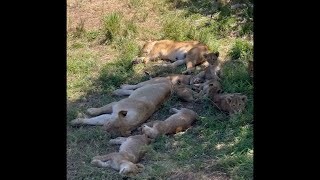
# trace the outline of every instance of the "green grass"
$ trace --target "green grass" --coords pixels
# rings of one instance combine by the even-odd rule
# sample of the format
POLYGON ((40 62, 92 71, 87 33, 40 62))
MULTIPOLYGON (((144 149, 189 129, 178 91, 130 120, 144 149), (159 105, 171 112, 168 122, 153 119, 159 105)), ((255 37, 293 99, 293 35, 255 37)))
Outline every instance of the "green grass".
POLYGON ((229 55, 230 55, 232 59, 241 59, 246 61, 254 59, 253 58, 253 46, 250 42, 242 40, 236 40, 234 45, 233 46, 230 50, 229 55))
MULTIPOLYGON (((82 116, 87 108, 103 106, 108 103, 122 99, 122 97, 115 97, 109 94, 123 83, 137 83, 147 80, 143 73, 146 69, 154 76, 164 76, 171 73, 180 73, 186 69, 182 66, 174 70, 163 69, 140 65, 132 66, 131 61, 140 54, 141 41, 151 37, 158 39, 189 40, 197 40, 207 44, 211 50, 218 51, 231 59, 222 65, 221 82, 224 93, 243 93, 249 98, 245 110, 241 113, 230 116, 216 108, 209 99, 193 104, 193 109, 202 117, 191 128, 184 132, 173 135, 159 137, 148 148, 148 152, 141 162, 146 168, 143 172, 129 179, 167 179, 177 174, 184 178, 187 174, 199 179, 203 178, 212 179, 222 176, 229 179, 253 179, 253 129, 252 125, 253 117, 253 83, 247 71, 247 61, 253 59, 253 48, 252 39, 243 38, 253 34, 252 11, 251 7, 235 10, 230 9, 230 3, 249 2, 245 0, 232 1, 228 4, 219 4, 209 5, 213 1, 205 0, 198 1, 194 0, 150 0, 126 0, 128 12, 107 12, 101 17, 102 23, 101 28, 94 30, 86 30, 82 21, 77 25, 76 31, 68 35, 67 70, 67 179, 124 179, 116 171, 106 168, 94 168, 90 163, 92 157, 118 151, 118 146, 110 146, 108 142, 112 136, 104 132, 98 127, 87 126, 79 127, 70 127, 68 122, 77 117, 82 116), (161 27, 153 29, 153 24, 149 24, 152 12, 158 16, 161 27), (102 60, 106 55, 111 56, 110 60, 102 60), (132 13, 129 20, 125 13, 132 13), (143 26, 138 23, 147 23, 149 27, 143 26), (239 22, 247 18, 247 22, 243 24, 239 22), (94 43, 101 38, 100 44, 94 43)), ((172 106, 177 108, 186 106, 174 95, 147 121, 158 120, 164 120, 170 116, 169 110, 172 106)))
POLYGON ((134 37, 134 36, 137 32, 137 28, 135 24, 133 22, 124 20, 123 17, 122 13, 118 12, 114 12, 109 15, 106 16, 103 20, 102 34, 103 34, 105 39, 104 40, 106 44, 110 44, 115 41, 120 41, 124 39, 129 39, 134 37))

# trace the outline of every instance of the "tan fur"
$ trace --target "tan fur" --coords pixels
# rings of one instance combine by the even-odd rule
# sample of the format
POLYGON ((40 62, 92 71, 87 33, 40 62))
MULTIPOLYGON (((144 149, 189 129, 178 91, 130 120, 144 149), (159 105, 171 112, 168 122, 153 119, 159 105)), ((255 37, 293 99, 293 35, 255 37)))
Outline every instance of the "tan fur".
POLYGON ((225 94, 215 94, 212 99, 215 104, 217 105, 220 110, 225 111, 231 114, 242 112, 245 108, 247 100, 247 96, 243 95, 239 94, 241 93, 236 93, 230 94, 232 93, 229 93, 225 94))
POLYGON ((195 101, 194 100, 193 94, 194 92, 189 88, 190 87, 182 84, 178 85, 175 85, 174 87, 174 91, 178 98, 179 98, 184 101, 189 102, 195 101))
POLYGON ((181 65, 186 64, 187 70, 182 73, 184 74, 191 74, 193 70, 194 70, 196 66, 201 65, 204 67, 209 67, 207 66, 212 65, 217 66, 219 63, 218 59, 219 55, 219 52, 213 53, 215 52, 209 52, 207 46, 204 46, 200 45, 202 46, 197 46, 193 48, 186 54, 186 58, 182 60, 178 60, 173 63, 167 64, 161 64, 160 66, 168 68, 172 70, 176 69, 177 67, 181 65))
POLYGON ((175 61, 185 59, 186 55, 187 52, 194 47, 199 46, 203 46, 205 45, 197 41, 189 41, 181 42, 169 40, 159 40, 161 41, 156 41, 148 42, 143 46, 142 51, 145 56, 147 56, 142 61, 146 64, 158 58, 165 60, 175 61))
POLYGON ((220 79, 217 74, 217 67, 216 65, 212 65, 210 64, 209 66, 205 68, 206 69, 202 71, 196 75, 192 77, 192 79, 190 81, 191 86, 193 84, 195 84, 204 83, 205 81, 214 79, 216 80, 220 80, 220 79))
POLYGON ((194 86, 193 86, 196 92, 200 92, 199 93, 195 93, 194 98, 198 101, 202 99, 202 97, 205 97, 210 99, 215 95, 223 92, 222 91, 221 85, 219 81, 215 79, 211 79, 201 84, 194 84, 194 86))
POLYGON ((121 89, 116 90, 112 93, 116 95, 121 95, 121 94, 126 95, 128 94, 124 93, 123 94, 124 90, 133 90, 144 86, 145 85, 150 84, 154 84, 165 81, 169 80, 172 82, 173 86, 173 90, 176 95, 181 99, 184 101, 190 102, 193 101, 193 97, 192 90, 186 85, 189 85, 192 77, 191 75, 186 75, 177 74, 173 75, 170 75, 166 77, 160 77, 152 78, 149 80, 142 82, 139 83, 135 85, 130 85, 126 84, 121 86, 121 89))
POLYGON ((216 79, 212 79, 208 81, 207 81, 200 86, 200 90, 204 92, 202 93, 208 95, 212 94, 213 95, 218 94, 222 92, 221 84, 216 79))
MULTIPOLYGON (((169 40, 162 40, 158 41, 154 41, 148 42, 143 46, 142 50, 144 57, 137 58, 139 59, 143 58, 143 62, 146 64, 158 58, 165 60, 169 60, 175 63, 163 66, 170 68, 175 68, 180 65, 185 64, 187 65, 187 69, 186 74, 191 72, 195 66, 202 64, 206 62, 209 64, 213 64, 218 59, 219 53, 209 52, 208 46, 204 44, 197 41, 189 41, 181 42, 169 40)), ((136 63, 138 62, 133 62, 136 63)))
POLYGON ((193 48, 187 53, 186 58, 186 65, 187 69, 184 73, 184 74, 188 74, 192 72, 194 70, 195 66, 205 63, 213 65, 214 64, 218 61, 219 53, 220 52, 209 52, 209 50, 207 46, 198 46, 193 48))
MULTIPOLYGON (((128 136, 132 133, 130 132, 135 129, 147 120, 165 101, 169 99, 173 90, 173 86, 170 80, 166 79, 158 83, 151 84, 147 84, 131 92, 129 97, 102 107, 100 108, 92 108, 88 109, 87 113, 92 116, 97 116, 104 113, 108 113, 113 112, 107 118, 104 123, 103 126, 104 129, 112 134, 120 134, 123 136, 128 136)), ((71 122, 72 125, 85 124, 90 124, 90 121, 95 118, 83 119, 79 118, 72 121, 71 122)), ((122 91, 119 91, 120 96, 122 91)))
MULTIPOLYGON (((149 84, 155 84, 159 83, 166 82, 169 80, 173 85, 182 84, 186 84, 186 85, 190 84, 190 80, 192 77, 191 75, 187 75, 175 74, 177 75, 172 75, 164 77, 160 77, 152 78, 146 81, 142 82, 139 83, 135 85, 131 85, 127 84, 121 85, 121 87, 119 88, 126 90, 134 90, 149 84)), ((118 91, 117 89, 114 93, 114 94, 119 95, 118 91)))
POLYGON ((189 109, 183 108, 180 110, 173 108, 170 110, 176 113, 176 114, 170 116, 170 117, 163 121, 159 121, 154 123, 152 128, 145 124, 142 127, 142 133, 147 135, 149 137, 154 139, 161 135, 172 134, 173 134, 186 129, 190 127, 193 122, 198 119, 199 119, 199 117, 196 112, 193 111, 189 109))
POLYGON ((152 141, 144 135, 134 135, 136 136, 131 136, 127 138, 121 137, 116 138, 109 141, 110 144, 121 144, 119 151, 119 152, 110 153, 110 154, 102 156, 97 156, 92 159, 91 164, 97 167, 110 167, 118 171, 122 175, 128 176, 136 174, 143 171, 145 167, 141 164, 137 164, 145 154, 146 152, 146 146, 152 141))

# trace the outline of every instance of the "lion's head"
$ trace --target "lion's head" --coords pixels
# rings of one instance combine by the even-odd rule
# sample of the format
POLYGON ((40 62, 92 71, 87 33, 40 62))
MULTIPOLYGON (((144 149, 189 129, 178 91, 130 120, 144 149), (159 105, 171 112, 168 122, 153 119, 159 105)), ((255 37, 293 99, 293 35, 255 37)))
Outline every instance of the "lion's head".
POLYGON ((221 98, 216 99, 215 102, 221 110, 229 112, 231 114, 238 113, 242 112, 245 108, 245 107, 247 100, 247 96, 239 94, 240 93, 235 93, 233 94, 228 94, 221 96, 221 98))
POLYGON ((131 134, 131 132, 125 124, 126 119, 128 111, 124 110, 122 110, 120 111, 103 125, 103 129, 107 131, 112 135, 118 135, 127 136, 131 134))
POLYGON ((210 64, 212 65, 213 64, 217 61, 219 56, 219 52, 210 52, 212 53, 207 53, 203 54, 204 59, 210 64))

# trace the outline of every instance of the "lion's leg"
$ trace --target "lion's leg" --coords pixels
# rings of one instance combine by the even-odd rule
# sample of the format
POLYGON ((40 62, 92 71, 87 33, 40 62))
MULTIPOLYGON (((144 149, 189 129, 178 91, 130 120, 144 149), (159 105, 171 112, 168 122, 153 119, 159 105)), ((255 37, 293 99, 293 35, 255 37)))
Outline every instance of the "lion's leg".
POLYGON ((136 85, 134 85, 124 84, 120 86, 121 89, 126 90, 134 90, 138 88, 140 86, 136 85))
POLYGON ((107 161, 102 161, 97 159, 93 159, 91 162, 92 165, 96 167, 101 167, 106 168, 107 167, 111 167, 111 160, 107 161))
POLYGON ((181 59, 183 60, 178 60, 170 64, 166 64, 160 65, 164 67, 176 68, 181 65, 185 64, 185 59, 181 59))
POLYGON ((168 111, 171 113, 177 113, 181 111, 175 108, 172 108, 168 111))
POLYGON ((180 59, 182 60, 178 60, 173 63, 172 64, 173 67, 176 67, 186 64, 186 60, 184 59, 180 59))
POLYGON ((112 158, 118 153, 115 152, 113 153, 112 153, 105 155, 100 156, 96 156, 92 158, 91 164, 96 167, 111 167, 112 158))
POLYGON ((115 90, 113 93, 113 95, 122 96, 127 96, 131 95, 131 94, 134 90, 119 89, 115 90))
POLYGON ((141 82, 135 85, 123 84, 123 86, 122 84, 120 88, 124 90, 134 90, 143 86, 147 84, 148 84, 149 81, 143 81, 145 82, 141 82))
POLYGON ((161 121, 157 120, 153 120, 155 121, 151 121, 143 124, 139 127, 137 129, 138 131, 142 131, 142 127, 146 125, 146 126, 151 127, 153 127, 154 124, 161 121))
POLYGON ((148 64, 150 60, 150 57, 148 56, 144 58, 143 61, 144 64, 148 64))
POLYGON ((87 118, 79 118, 75 119, 70 122, 71 125, 80 125, 84 124, 89 125, 96 125, 100 126, 104 125, 107 121, 111 119, 111 114, 102 114, 104 115, 95 116, 97 117, 87 118))
POLYGON ((188 59, 186 61, 187 70, 191 69, 195 67, 195 64, 192 60, 188 59))
POLYGON ((191 81, 190 84, 193 85, 191 84, 196 84, 201 83, 202 79, 203 80, 205 76, 205 71, 201 71, 201 72, 194 76, 191 81))
POLYGON ((144 134, 151 138, 153 138, 152 132, 154 132, 154 128, 149 126, 145 124, 143 126, 142 124, 141 130, 142 134, 144 134))
POLYGON ((99 160, 103 161, 112 160, 113 157, 119 153, 117 152, 112 152, 114 153, 110 153, 106 155, 96 156, 91 159, 95 160, 99 160))
POLYGON ((118 102, 114 102, 110 103, 106 105, 99 108, 91 108, 87 109, 87 114, 89 114, 91 116, 97 116, 103 114, 111 114, 112 112, 112 106, 116 104, 118 102))
POLYGON ((136 57, 132 62, 132 64, 138 64, 142 63, 145 57, 136 57))
POLYGON ((153 49, 154 50, 150 50, 152 51, 143 59, 143 63, 146 64, 150 63, 149 62, 154 60, 160 56, 159 52, 157 52, 157 51, 153 49))
POLYGON ((210 63, 207 61, 205 61, 202 63, 201 64, 204 68, 209 67, 210 63))
POLYGON ((127 137, 118 137, 114 139, 111 139, 109 142, 109 144, 120 144, 120 145, 127 140, 127 137))
POLYGON ((186 58, 186 64, 187 70, 181 73, 186 74, 191 74, 195 68, 195 63, 191 60, 188 58, 186 58))
POLYGON ((148 126, 151 127, 156 123, 161 122, 160 120, 153 120, 155 121, 151 121, 143 124, 146 125, 148 126))

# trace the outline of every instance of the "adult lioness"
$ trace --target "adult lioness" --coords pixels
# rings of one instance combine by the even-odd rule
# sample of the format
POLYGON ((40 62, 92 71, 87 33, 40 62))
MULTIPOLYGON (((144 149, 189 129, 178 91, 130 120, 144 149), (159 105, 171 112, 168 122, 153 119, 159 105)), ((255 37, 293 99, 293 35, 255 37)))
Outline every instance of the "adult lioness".
POLYGON ((193 122, 198 119, 199 119, 199 117, 196 112, 186 108, 182 108, 179 110, 171 107, 170 111, 175 113, 165 120, 163 121, 158 121, 152 122, 153 126, 149 128, 148 124, 144 124, 142 127, 142 133, 153 139, 161 135, 171 134, 179 132, 186 129, 190 127, 193 122))
POLYGON ((118 89, 113 92, 113 94, 118 95, 129 95, 136 89, 144 86, 148 84, 155 84, 160 82, 169 80, 172 82, 173 86, 173 90, 176 95, 181 99, 184 101, 190 102, 193 101, 193 97, 192 90, 188 88, 188 86, 192 77, 191 75, 185 75, 177 74, 175 75, 171 75, 164 77, 160 77, 152 78, 149 80, 142 82, 139 83, 135 85, 129 85, 127 84, 121 85, 121 89, 118 89))
POLYGON ((87 111, 88 114, 92 116, 97 116, 90 118, 78 118, 71 121, 71 125, 87 124, 92 125, 102 125, 105 130, 113 134, 121 134, 122 136, 126 136, 130 135, 132 131, 143 123, 170 97, 173 90, 171 81, 167 79, 159 83, 153 84, 148 84, 142 87, 130 92, 124 92, 131 96, 116 102, 114 102, 99 108, 89 108, 87 111))
MULTIPOLYGON (((165 60, 169 60, 174 62, 168 65, 166 64, 163 66, 171 68, 175 68, 180 65, 187 64, 187 72, 185 73, 190 73, 195 66, 205 63, 207 64, 213 64, 215 60, 217 60, 219 53, 209 52, 209 47, 206 45, 198 41, 189 41, 181 42, 169 40, 162 40, 158 41, 147 42, 143 47, 142 51, 145 57, 140 57, 145 64, 149 63, 149 61, 152 61, 158 58, 165 60)), ((133 63, 137 63, 136 59, 133 63)))
POLYGON ((172 84, 173 85, 182 84, 186 84, 186 85, 190 84, 190 81, 192 77, 191 75, 187 75, 175 74, 176 75, 171 75, 164 77, 160 77, 152 78, 146 81, 144 81, 134 85, 125 84, 121 85, 120 89, 115 90, 113 93, 113 94, 118 95, 129 95, 134 90, 149 84, 157 84, 162 82, 166 82, 169 80, 172 84), (128 91, 125 91, 126 90, 128 91))
POLYGON ((206 46, 206 45, 197 41, 189 41, 181 42, 169 40, 158 40, 160 41, 156 41, 148 42, 143 46, 142 51, 145 57, 143 58, 143 62, 146 64, 158 58, 165 60, 175 61, 180 60, 184 60, 186 57, 187 52, 191 49, 197 46, 206 46))
POLYGON ((144 155, 145 155, 146 151, 146 146, 152 141, 144 135, 134 135, 136 136, 124 137, 119 137, 115 139, 112 139, 108 142, 111 144, 120 144, 120 148, 118 152, 111 153, 103 156, 95 156, 91 162, 91 164, 97 167, 110 167, 116 170, 118 170, 121 175, 133 175, 137 173, 142 171, 145 167, 141 164, 137 164, 144 155))

